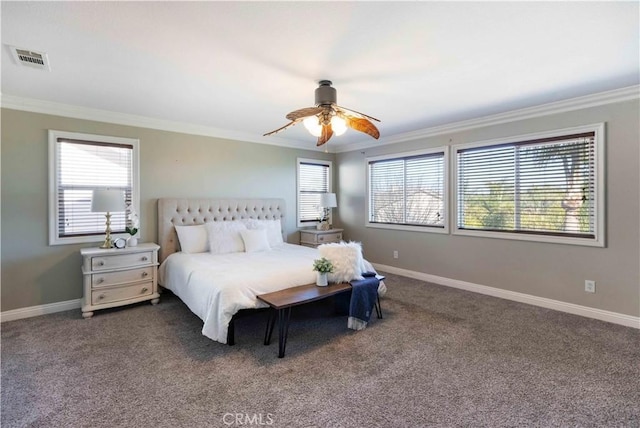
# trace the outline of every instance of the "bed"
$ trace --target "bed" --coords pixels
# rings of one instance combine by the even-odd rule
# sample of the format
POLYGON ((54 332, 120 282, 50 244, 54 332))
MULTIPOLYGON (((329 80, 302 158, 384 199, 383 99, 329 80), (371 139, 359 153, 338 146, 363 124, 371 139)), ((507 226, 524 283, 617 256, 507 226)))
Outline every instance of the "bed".
MULTIPOLYGON (((289 244, 283 239, 283 228, 286 210, 284 199, 195 199, 161 198, 158 202, 158 238, 161 247, 159 251, 159 284, 179 297, 203 322, 202 334, 211 339, 223 343, 234 344, 233 321, 239 313, 266 307, 264 303, 256 299, 257 295, 315 282, 315 273, 311 268, 314 260, 319 257, 318 249, 289 244), (269 232, 269 251, 253 251, 248 241, 244 251, 213 253, 206 251, 193 252, 181 248, 177 230, 183 234, 185 230, 198 230, 204 225, 217 228, 235 225, 244 222, 248 228, 262 228, 265 223, 272 229, 277 225, 279 230, 269 232), (186 226, 198 226, 193 229, 186 226)), ((363 269, 374 270, 370 263, 364 261, 363 269)), ((384 295, 385 287, 381 282, 379 292, 384 295)))

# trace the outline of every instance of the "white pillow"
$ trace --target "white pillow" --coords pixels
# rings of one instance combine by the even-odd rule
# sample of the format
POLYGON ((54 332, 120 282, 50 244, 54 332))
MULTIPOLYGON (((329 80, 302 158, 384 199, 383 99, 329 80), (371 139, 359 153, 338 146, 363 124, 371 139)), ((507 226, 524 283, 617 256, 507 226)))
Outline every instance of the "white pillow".
POLYGON ((334 269, 333 273, 328 273, 328 280, 335 283, 348 282, 352 280, 363 279, 362 273, 366 270, 362 253, 361 243, 357 242, 340 242, 320 245, 318 248, 320 256, 326 258, 332 262, 334 269))
POLYGON ((270 250, 270 248, 267 236, 267 229, 247 229, 240 232, 242 239, 244 243, 245 251, 248 253, 253 252, 257 252, 261 251, 270 250))
POLYGON ((280 219, 270 220, 245 219, 241 221, 243 221, 247 228, 251 230, 256 229, 266 229, 267 233, 267 237, 270 247, 273 248, 280 246, 284 243, 282 232, 282 227, 280 219))
POLYGON ((207 232, 205 225, 198 225, 182 226, 176 225, 175 227, 182 252, 190 254, 193 253, 198 253, 207 252, 209 248, 207 232))
POLYGON ((244 251, 244 246, 242 238, 240 234, 241 230, 246 230, 246 226, 241 221, 214 221, 206 223, 208 233, 209 247, 209 251, 213 254, 224 254, 244 251))

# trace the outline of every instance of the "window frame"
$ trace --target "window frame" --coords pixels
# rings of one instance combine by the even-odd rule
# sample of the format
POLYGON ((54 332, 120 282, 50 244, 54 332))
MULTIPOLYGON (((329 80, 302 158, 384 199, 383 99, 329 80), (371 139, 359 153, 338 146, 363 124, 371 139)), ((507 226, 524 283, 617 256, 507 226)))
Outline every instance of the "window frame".
MULTIPOLYGON (((300 165, 307 163, 322 165, 329 167, 328 174, 328 193, 334 193, 333 188, 333 162, 328 160, 304 158, 297 158, 296 165, 296 223, 298 228, 315 227, 320 221, 301 221, 299 208, 300 200, 300 165)), ((333 224, 333 209, 331 209, 329 216, 329 223, 333 224)))
POLYGON ((596 123, 587 125, 534 133, 457 145, 452 146, 452 196, 453 200, 452 219, 453 225, 451 234, 456 235, 515 240, 599 247, 605 247, 606 242, 605 237, 605 190, 606 186, 605 179, 605 148, 606 144, 605 123, 596 123), (458 195, 458 159, 459 151, 470 148, 487 147, 505 144, 511 144, 533 140, 566 136, 590 132, 594 132, 594 194, 595 198, 594 205, 594 238, 562 236, 557 236, 533 232, 521 233, 505 231, 492 231, 461 229, 458 224, 458 217, 460 209, 458 195))
MULTIPOLYGON (((136 212, 140 214, 140 184, 139 151, 139 140, 130 138, 53 130, 48 130, 48 160, 49 174, 48 178, 49 184, 48 206, 49 228, 49 246, 60 245, 103 242, 105 234, 95 235, 64 237, 59 237, 59 228, 58 215, 59 211, 58 200, 58 139, 65 139, 80 140, 97 143, 124 144, 132 146, 132 177, 131 204, 136 212)), ((128 237, 128 233, 111 233, 114 240, 119 237, 128 237)))
POLYGON ((365 198, 366 212, 365 227, 383 229, 412 231, 430 233, 449 234, 450 230, 450 210, 449 203, 450 199, 449 146, 440 146, 432 148, 375 156, 365 158, 365 174, 366 191, 365 198), (434 153, 443 153, 443 217, 444 227, 432 226, 424 226, 400 224, 371 222, 370 175, 370 162, 399 159, 433 154, 434 153))

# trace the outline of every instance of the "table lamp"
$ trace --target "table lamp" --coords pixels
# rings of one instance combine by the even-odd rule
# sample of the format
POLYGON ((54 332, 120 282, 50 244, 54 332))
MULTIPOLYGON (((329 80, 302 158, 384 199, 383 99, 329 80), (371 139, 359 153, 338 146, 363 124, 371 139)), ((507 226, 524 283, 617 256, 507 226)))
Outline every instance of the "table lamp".
POLYGON ((324 193, 320 195, 320 202, 319 206, 323 209, 323 214, 321 224, 321 230, 325 230, 329 229, 329 224, 328 222, 330 213, 332 208, 337 207, 336 193, 324 193))
POLYGON ((105 234, 106 234, 104 242, 100 248, 112 248, 111 229, 111 213, 116 212, 123 212, 126 208, 124 197, 124 192, 121 190, 99 189, 93 191, 91 210, 93 212, 104 212, 106 219, 106 227, 105 234))

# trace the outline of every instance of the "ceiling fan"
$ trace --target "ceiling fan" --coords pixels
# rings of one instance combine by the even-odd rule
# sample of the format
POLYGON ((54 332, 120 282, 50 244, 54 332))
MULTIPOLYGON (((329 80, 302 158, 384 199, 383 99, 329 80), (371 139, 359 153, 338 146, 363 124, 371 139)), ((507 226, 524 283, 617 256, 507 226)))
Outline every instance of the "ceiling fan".
POLYGON ((371 121, 381 121, 373 117, 337 105, 336 89, 331 86, 332 82, 328 80, 321 80, 318 87, 315 91, 315 107, 308 107, 290 112, 286 116, 291 122, 284 126, 268 133, 263 136, 272 135, 282 131, 302 121, 311 134, 318 137, 317 146, 323 146, 334 135, 340 135, 345 132, 348 127, 367 134, 376 139, 380 136, 379 131, 371 121))

